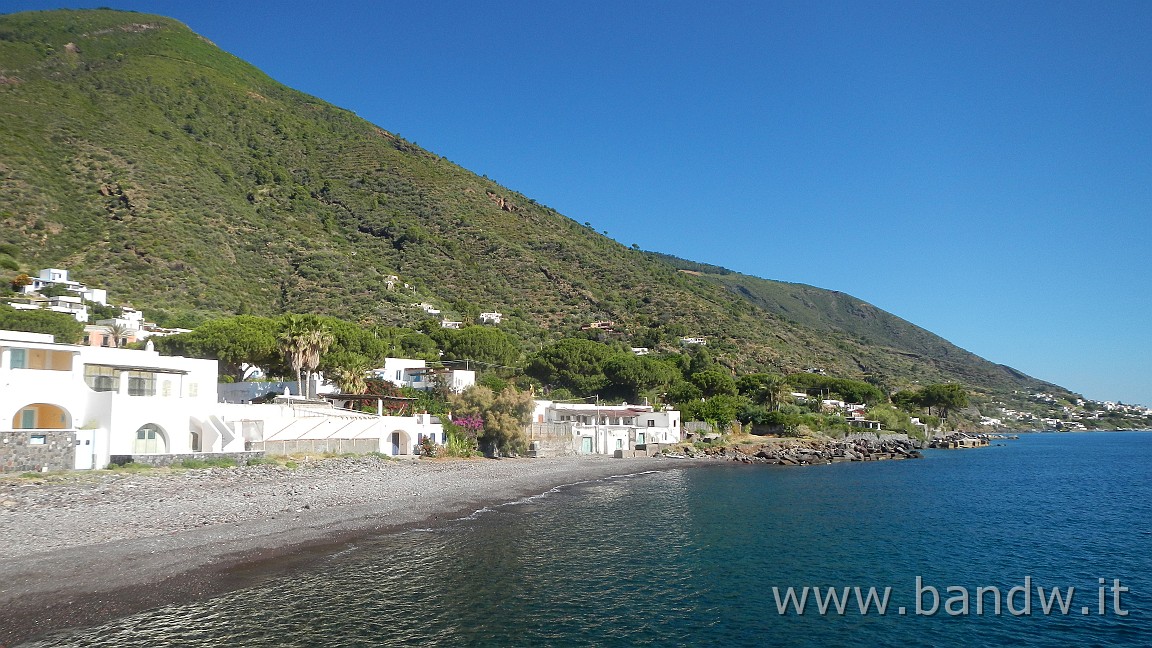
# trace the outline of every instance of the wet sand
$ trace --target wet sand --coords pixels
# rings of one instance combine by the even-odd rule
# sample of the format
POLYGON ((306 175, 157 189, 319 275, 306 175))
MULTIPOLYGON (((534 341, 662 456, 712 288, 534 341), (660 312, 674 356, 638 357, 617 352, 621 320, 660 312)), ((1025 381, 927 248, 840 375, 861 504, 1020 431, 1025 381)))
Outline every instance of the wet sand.
POLYGON ((681 467, 695 462, 648 458, 629 459, 579 458, 427 461, 394 461, 370 456, 306 462, 294 470, 272 465, 143 474, 121 473, 79 474, 42 480, 0 479, 0 647, 56 630, 86 626, 166 604, 203 598, 249 585, 330 554, 357 538, 456 519, 490 504, 544 492, 556 486, 613 475, 681 467))

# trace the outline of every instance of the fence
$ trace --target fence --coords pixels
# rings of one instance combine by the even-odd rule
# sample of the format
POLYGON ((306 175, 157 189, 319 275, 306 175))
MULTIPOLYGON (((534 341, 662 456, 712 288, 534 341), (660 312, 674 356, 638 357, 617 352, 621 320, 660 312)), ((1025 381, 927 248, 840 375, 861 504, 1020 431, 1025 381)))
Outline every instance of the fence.
POLYGON ((381 451, 379 439, 373 438, 360 438, 358 439, 304 439, 254 442, 246 444, 253 450, 260 451, 269 456, 280 456, 296 454, 363 454, 381 451))

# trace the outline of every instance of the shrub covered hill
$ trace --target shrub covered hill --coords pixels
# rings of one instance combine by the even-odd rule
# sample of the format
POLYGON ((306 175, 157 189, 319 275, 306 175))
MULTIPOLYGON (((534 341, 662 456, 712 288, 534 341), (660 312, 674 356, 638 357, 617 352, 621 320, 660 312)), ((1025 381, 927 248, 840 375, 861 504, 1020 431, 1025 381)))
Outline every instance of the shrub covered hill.
MULTIPOLYGON (((433 303, 447 318, 469 322, 484 310, 504 313, 502 328, 522 340, 527 351, 594 321, 614 321, 611 335, 636 346, 676 348, 682 336, 705 336, 711 354, 733 369, 789 372, 815 367, 842 377, 865 378, 891 389, 915 382, 959 381, 977 391, 1051 390, 1053 386, 980 358, 886 312, 843 294, 748 277, 626 247, 554 211, 335 106, 282 85, 173 20, 157 16, 108 10, 19 13, 0 17, 0 239, 19 248, 22 268, 60 267, 171 324, 190 324, 220 315, 315 312, 357 321, 412 326, 429 316, 414 304, 433 303)), ((396 101, 413 100, 396 88, 396 101)))

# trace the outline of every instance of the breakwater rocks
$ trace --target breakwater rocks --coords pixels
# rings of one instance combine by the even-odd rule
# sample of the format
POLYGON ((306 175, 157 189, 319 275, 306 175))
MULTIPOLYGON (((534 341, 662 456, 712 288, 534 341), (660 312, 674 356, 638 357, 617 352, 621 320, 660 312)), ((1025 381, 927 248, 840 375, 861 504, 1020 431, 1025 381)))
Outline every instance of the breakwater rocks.
POLYGON ((901 435, 881 436, 871 438, 827 439, 814 438, 802 439, 772 439, 759 442, 702 446, 689 446, 683 450, 684 456, 692 458, 711 458, 753 464, 786 465, 815 465, 849 461, 871 461, 921 458, 921 442, 901 435))
POLYGON ((949 434, 931 439, 928 445, 929 448, 944 449, 973 448, 990 446, 990 435, 961 432, 955 432, 949 434))

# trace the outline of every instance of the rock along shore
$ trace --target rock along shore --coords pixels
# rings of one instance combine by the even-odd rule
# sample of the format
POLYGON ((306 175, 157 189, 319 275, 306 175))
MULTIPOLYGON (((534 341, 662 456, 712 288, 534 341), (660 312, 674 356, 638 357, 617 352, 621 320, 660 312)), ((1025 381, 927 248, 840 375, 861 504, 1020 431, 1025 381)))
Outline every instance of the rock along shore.
POLYGON ((547 491, 556 486, 615 475, 683 467, 689 462, 647 458, 625 459, 597 458, 399 461, 368 456, 303 462, 295 469, 271 465, 179 471, 78 473, 34 479, 0 479, 0 647, 55 630, 88 625, 166 604, 202 598, 241 587, 335 551, 357 537, 457 519, 485 506, 547 491))
POLYGON ((894 437, 879 436, 878 438, 858 438, 843 440, 824 438, 805 438, 801 439, 781 438, 754 442, 700 447, 687 446, 682 454, 689 458, 703 458, 724 459, 743 463, 779 465, 815 465, 849 461, 872 461, 922 458, 920 441, 894 437))

